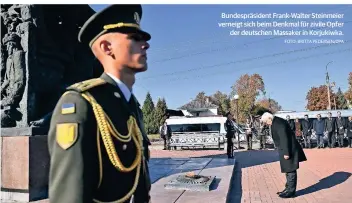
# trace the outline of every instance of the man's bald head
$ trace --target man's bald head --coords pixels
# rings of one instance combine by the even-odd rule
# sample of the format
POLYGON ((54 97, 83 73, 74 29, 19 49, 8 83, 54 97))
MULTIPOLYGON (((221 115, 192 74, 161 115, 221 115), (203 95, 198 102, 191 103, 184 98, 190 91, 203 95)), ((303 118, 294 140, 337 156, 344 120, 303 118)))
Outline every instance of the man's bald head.
POLYGON ((261 117, 260 121, 268 125, 271 125, 274 117, 273 114, 266 112, 261 116, 261 117))

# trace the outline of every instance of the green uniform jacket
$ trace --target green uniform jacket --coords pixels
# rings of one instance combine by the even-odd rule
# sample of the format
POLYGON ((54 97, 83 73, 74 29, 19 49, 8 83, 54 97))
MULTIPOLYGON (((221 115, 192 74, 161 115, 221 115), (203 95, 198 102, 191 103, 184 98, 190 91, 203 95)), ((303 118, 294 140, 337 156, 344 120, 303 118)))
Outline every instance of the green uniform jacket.
MULTIPOLYGON (((141 168, 137 186, 133 194, 134 203, 146 203, 150 201, 149 193, 151 186, 150 178, 148 169, 149 153, 148 146, 150 143, 144 128, 143 121, 143 115, 136 98, 132 95, 128 103, 115 81, 106 74, 104 72, 101 77, 97 79, 88 81, 69 87, 67 92, 61 97, 54 111, 52 118, 49 132, 48 143, 49 151, 51 158, 49 185, 49 197, 50 203, 80 203, 103 202, 112 202, 120 199, 128 194, 133 187, 135 180, 137 168, 129 172, 120 172, 113 166, 109 158, 101 136, 98 136, 97 121, 92 106, 80 93, 87 92, 92 95, 98 104, 100 104, 104 111, 110 119, 117 132, 123 135, 128 135, 127 120, 131 115, 135 118, 142 133, 144 150, 141 168)), ((112 139, 118 156, 124 166, 129 167, 136 158, 136 145, 132 140, 126 144, 113 137, 112 139)), ((129 202, 130 197, 122 202, 129 202)))

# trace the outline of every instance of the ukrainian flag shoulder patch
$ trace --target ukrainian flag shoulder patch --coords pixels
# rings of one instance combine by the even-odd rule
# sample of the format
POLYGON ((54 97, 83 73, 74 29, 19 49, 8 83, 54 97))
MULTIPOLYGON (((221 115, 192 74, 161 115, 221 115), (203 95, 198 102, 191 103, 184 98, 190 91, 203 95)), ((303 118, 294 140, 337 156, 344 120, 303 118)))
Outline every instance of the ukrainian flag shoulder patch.
POLYGON ((62 104, 61 110, 61 114, 71 114, 75 113, 75 104, 73 103, 66 103, 62 104))

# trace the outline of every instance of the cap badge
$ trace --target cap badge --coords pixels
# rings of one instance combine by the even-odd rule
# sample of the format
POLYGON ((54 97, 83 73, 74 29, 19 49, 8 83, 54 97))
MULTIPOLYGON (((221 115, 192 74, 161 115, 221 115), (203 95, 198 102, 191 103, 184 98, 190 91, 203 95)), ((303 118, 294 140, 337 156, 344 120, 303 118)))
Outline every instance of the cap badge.
POLYGON ((140 25, 140 17, 138 13, 136 11, 134 14, 134 19, 138 25, 139 23, 140 25))

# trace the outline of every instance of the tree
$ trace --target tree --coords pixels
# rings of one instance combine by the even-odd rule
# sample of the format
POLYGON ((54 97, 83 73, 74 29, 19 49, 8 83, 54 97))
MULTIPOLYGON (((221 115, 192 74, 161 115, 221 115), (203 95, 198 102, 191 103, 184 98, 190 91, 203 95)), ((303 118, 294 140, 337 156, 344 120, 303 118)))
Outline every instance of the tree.
POLYGON ((196 101, 198 101, 203 107, 204 105, 205 104, 208 97, 206 96, 204 91, 200 92, 199 92, 196 97, 195 100, 196 101))
POLYGON ((221 115, 225 115, 230 109, 230 100, 228 96, 226 94, 219 91, 216 92, 216 93, 211 96, 210 97, 210 101, 214 104, 218 106, 218 114, 221 115))
MULTIPOLYGON (((307 94, 306 99, 308 102, 306 108, 308 110, 313 111, 320 110, 324 110, 328 109, 329 102, 328 99, 327 87, 326 85, 322 85, 318 87, 313 87, 309 90, 307 94)), ((330 88, 330 97, 331 99, 335 97, 335 95, 330 88)), ((331 107, 333 107, 333 102, 331 102, 331 107)))
POLYGON ((153 101, 151 96, 149 92, 148 92, 142 108, 143 115, 145 127, 145 129, 148 134, 155 133, 156 133, 158 129, 156 125, 156 121, 154 116, 155 114, 155 110, 153 101))
MULTIPOLYGON (((232 95, 238 94, 239 95, 238 104, 238 112, 239 114, 237 120, 240 122, 246 121, 245 120, 250 114, 254 108, 256 99, 259 95, 260 93, 264 93, 265 89, 264 84, 262 77, 258 74, 255 74, 251 75, 245 74, 240 77, 235 83, 232 87, 232 91, 231 95, 234 96, 232 95)), ((231 103, 231 110, 234 115, 236 115, 237 107, 237 103, 233 100, 231 103)))
POLYGON ((345 94, 345 98, 349 103, 351 106, 352 109, 352 72, 349 73, 348 81, 349 87, 345 94))
POLYGON ((270 110, 273 114, 274 113, 278 111, 282 110, 282 108, 279 104, 278 102, 273 99, 269 99, 263 98, 265 99, 262 99, 256 102, 257 104, 258 105, 265 108, 266 109, 270 110))
POLYGON ((336 95, 336 103, 337 109, 348 109, 348 106, 347 101, 342 91, 341 92, 341 88, 339 87, 337 92, 336 95))
POLYGON ((166 118, 167 110, 167 106, 166 102, 164 98, 161 99, 159 98, 156 105, 154 119, 155 117, 156 123, 156 124, 158 127, 162 125, 165 122, 166 118))
POLYGON ((253 109, 251 113, 253 114, 251 115, 257 115, 259 111, 264 111, 265 112, 270 111, 269 108, 266 108, 258 104, 256 104, 253 109))

